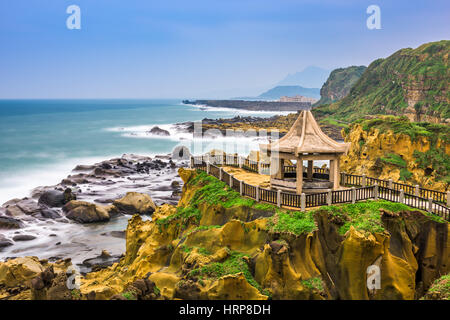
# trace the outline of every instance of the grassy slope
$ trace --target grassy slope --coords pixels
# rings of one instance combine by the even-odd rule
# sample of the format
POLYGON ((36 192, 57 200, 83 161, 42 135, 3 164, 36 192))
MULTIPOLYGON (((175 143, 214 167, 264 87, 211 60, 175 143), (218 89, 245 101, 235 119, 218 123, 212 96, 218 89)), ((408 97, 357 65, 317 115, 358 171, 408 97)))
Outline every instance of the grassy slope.
POLYGON ((362 75, 366 68, 365 66, 352 66, 345 68, 340 68, 333 70, 327 80, 322 87, 320 92, 321 94, 321 99, 314 106, 319 106, 324 104, 328 104, 334 102, 343 98, 348 94, 351 88, 357 81, 362 75))
POLYGON ((448 55, 450 51, 450 41, 444 40, 437 42, 427 43, 415 49, 408 48, 399 50, 386 59, 378 59, 371 63, 361 77, 352 88, 347 96, 338 102, 319 107, 316 113, 323 116, 331 116, 338 119, 354 120, 368 114, 402 114, 407 107, 405 87, 419 85, 419 89, 425 89, 425 97, 415 108, 422 108, 422 112, 442 119, 450 118, 449 96, 448 85, 450 77, 450 69, 448 65, 448 55))

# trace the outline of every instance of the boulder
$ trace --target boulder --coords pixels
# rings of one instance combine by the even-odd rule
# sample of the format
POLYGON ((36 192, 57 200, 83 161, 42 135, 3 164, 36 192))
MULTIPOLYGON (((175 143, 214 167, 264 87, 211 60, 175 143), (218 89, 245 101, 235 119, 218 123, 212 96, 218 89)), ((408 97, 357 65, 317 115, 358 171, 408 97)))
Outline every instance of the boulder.
POLYGON ((19 286, 24 285, 43 271, 45 270, 39 260, 35 257, 22 257, 14 259, 1 263, 0 264, 0 286, 3 286, 11 288, 19 286))
POLYGON ((77 222, 82 223, 88 223, 106 221, 110 219, 110 215, 108 211, 105 207, 93 204, 88 202, 72 200, 63 207, 63 211, 66 213, 66 217, 77 222))
POLYGON ((7 247, 13 245, 13 242, 5 237, 5 236, 0 234, 0 250, 5 247, 7 247))
POLYGON ((18 202, 17 202, 16 206, 27 215, 32 215, 40 212, 41 210, 41 206, 39 206, 37 202, 33 200, 28 198, 25 198, 18 202))
POLYGON ((13 240, 17 242, 18 241, 28 241, 36 239, 36 237, 31 235, 17 235, 13 237, 13 240))
POLYGON ((18 219, 12 218, 13 217, 0 216, 0 229, 18 229, 22 227, 23 227, 23 223, 18 219))
POLYGON ((76 196, 73 194, 71 189, 69 188, 68 188, 63 192, 55 190, 45 191, 39 198, 39 199, 38 203, 41 204, 46 205, 50 207, 61 207, 65 205, 67 203, 72 200, 76 200, 76 196))
POLYGON ((140 214, 150 214, 155 211, 156 207, 152 199, 148 194, 144 194, 135 192, 128 192, 125 197, 114 201, 113 204, 121 213, 128 214, 132 215, 137 213, 140 214))
POLYGON ((60 218, 62 216, 54 209, 47 208, 42 210, 41 211, 41 215, 43 218, 54 219, 60 218))
POLYGON ((170 132, 166 130, 162 129, 157 126, 154 126, 149 132, 150 134, 162 136, 170 136, 170 132))

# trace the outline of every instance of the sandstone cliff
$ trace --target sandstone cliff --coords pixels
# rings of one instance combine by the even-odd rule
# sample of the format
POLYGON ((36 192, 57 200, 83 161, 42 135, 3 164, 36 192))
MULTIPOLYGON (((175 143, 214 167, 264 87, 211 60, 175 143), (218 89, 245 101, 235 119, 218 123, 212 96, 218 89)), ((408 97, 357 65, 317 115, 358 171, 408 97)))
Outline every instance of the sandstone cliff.
POLYGON ((351 147, 347 155, 341 158, 341 170, 345 172, 362 175, 362 174, 387 180, 392 179, 399 182, 407 182, 411 184, 418 184, 424 187, 440 191, 448 191, 450 184, 450 126, 425 123, 414 123, 403 117, 384 116, 378 118, 361 120, 354 123, 350 128, 341 131, 346 142, 351 142, 351 147))

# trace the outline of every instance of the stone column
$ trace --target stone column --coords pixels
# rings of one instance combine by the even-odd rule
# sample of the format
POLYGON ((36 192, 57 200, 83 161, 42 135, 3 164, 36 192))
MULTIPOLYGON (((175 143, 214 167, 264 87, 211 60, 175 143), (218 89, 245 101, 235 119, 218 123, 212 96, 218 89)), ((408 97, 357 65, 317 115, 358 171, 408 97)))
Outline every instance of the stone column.
POLYGON ((256 186, 255 199, 258 203, 259 201, 259 197, 260 191, 259 193, 260 189, 259 186, 256 186))
POLYGON ((428 207, 427 211, 430 213, 432 213, 433 200, 434 199, 430 198, 428 200, 428 207))
POLYGON ((404 191, 402 188, 400 191, 399 197, 399 201, 400 203, 404 203, 404 191))
POLYGON ((334 180, 333 189, 335 190, 339 189, 340 183, 340 158, 338 157, 337 156, 334 162, 334 180))
POLYGON ((415 196, 419 197, 420 195, 420 187, 419 185, 415 185, 414 194, 415 196))
POLYGON ((450 207, 450 191, 447 191, 447 199, 446 204, 447 202, 447 207, 450 207))
POLYGON ((330 207, 332 204, 332 192, 330 189, 327 194, 327 203, 330 207))
POLYGON ((240 183, 239 188, 240 186, 240 195, 243 195, 243 182, 241 179, 240 183))
POLYGON ((301 193, 301 211, 305 211, 306 209, 306 197, 305 193, 301 193))
POLYGON ((356 201, 356 191, 355 187, 352 187, 351 190, 351 195, 352 203, 353 205, 356 201))
POLYGON ((277 190, 277 206, 280 207, 281 207, 281 190, 277 190))
POLYGON ((303 180, 303 162, 301 157, 300 156, 297 160, 296 171, 296 193, 298 194, 302 194, 303 180))
POLYGON ((375 183, 374 188, 374 200, 378 200, 379 198, 379 188, 377 183, 375 183))
POLYGON ((307 173, 307 178, 308 180, 312 180, 313 176, 313 160, 308 160, 307 173))

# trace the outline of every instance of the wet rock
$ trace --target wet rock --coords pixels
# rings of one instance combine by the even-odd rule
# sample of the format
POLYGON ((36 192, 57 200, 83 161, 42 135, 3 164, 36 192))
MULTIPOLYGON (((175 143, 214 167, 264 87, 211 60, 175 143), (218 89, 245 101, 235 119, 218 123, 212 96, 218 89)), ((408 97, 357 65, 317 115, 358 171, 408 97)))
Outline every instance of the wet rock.
POLYGON ((149 132, 150 134, 162 136, 170 136, 170 132, 166 130, 162 129, 157 126, 154 126, 149 132))
POLYGON ((52 190, 44 192, 39 198, 39 199, 38 203, 41 204, 46 205, 50 207, 61 207, 63 206, 67 203, 72 200, 76 200, 76 198, 75 194, 73 194, 71 189, 67 188, 64 192, 61 192, 56 190, 52 190))
POLYGON ((81 265, 83 274, 84 273, 93 271, 94 272, 112 266, 112 265, 120 260, 120 256, 113 256, 108 252, 104 249, 101 254, 97 257, 84 260, 81 265))
POLYGON ((140 214, 150 214, 155 211, 156 207, 152 199, 149 195, 135 192, 128 192, 125 197, 114 201, 113 204, 121 213, 128 214, 132 215, 137 213, 140 214))
POLYGON ((66 217, 77 222, 82 223, 90 223, 95 222, 106 221, 110 219, 110 215, 106 207, 96 205, 88 202, 72 200, 63 207, 63 211, 66 213, 66 217))
POLYGON ((24 225, 19 219, 11 218, 13 217, 0 216, 0 229, 18 229, 23 227, 24 225))
POLYGON ((28 241, 36 239, 36 237, 31 235, 17 235, 13 237, 13 240, 17 242, 18 241, 28 241))
POLYGON ((76 166, 73 170, 74 171, 90 171, 94 169, 96 167, 93 165, 80 165, 76 166))
POLYGON ((5 247, 7 247, 13 245, 13 242, 5 237, 5 236, 0 234, 0 250, 5 247))
POLYGON ((41 212, 42 217, 49 219, 56 219, 61 217, 61 216, 58 211, 54 209, 46 208, 47 209, 42 209, 41 212))
POLYGON ((112 237, 125 239, 126 237, 126 235, 125 231, 113 231, 109 232, 103 233, 100 235, 106 236, 110 236, 112 237))
POLYGON ((32 215, 40 212, 42 208, 38 204, 37 202, 33 200, 28 198, 25 198, 18 202, 17 202, 16 206, 23 212, 27 215, 32 215))

